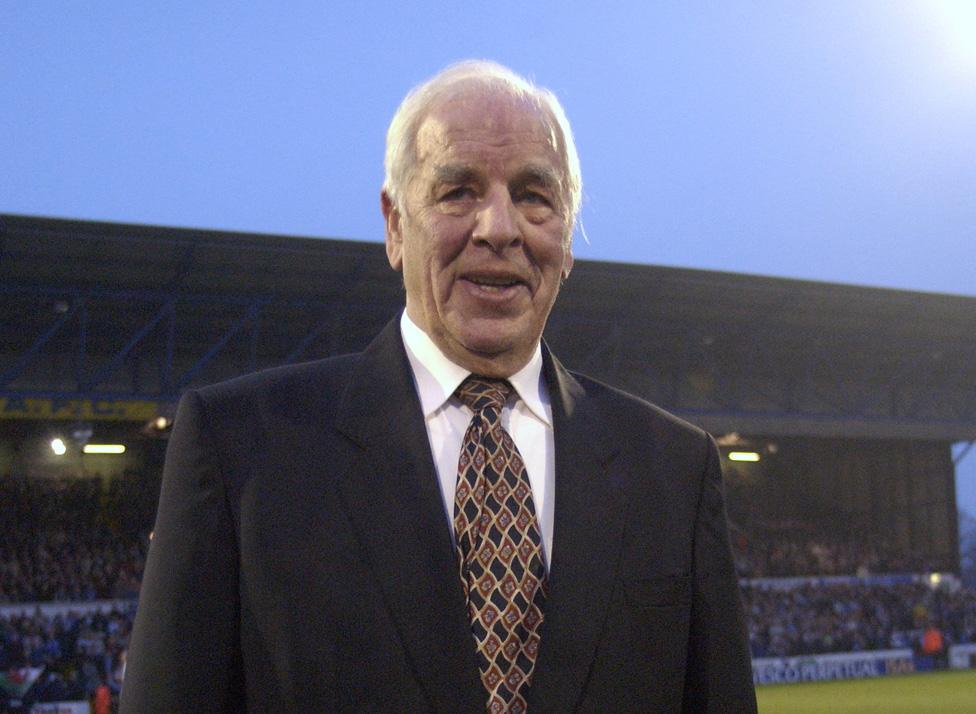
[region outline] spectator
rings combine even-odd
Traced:
[[[922,638],[921,649],[922,654],[933,658],[937,668],[942,668],[945,643],[942,631],[933,623],[925,628]]]
[[[908,647],[921,651],[926,623],[918,621],[920,611],[944,624],[942,645],[976,642],[976,591],[965,589],[952,593],[942,590],[934,590],[924,584],[877,585],[866,583],[825,585],[807,584],[786,591],[747,584],[742,590],[749,624],[750,643],[753,657],[784,656]]]
[[[153,517],[154,505],[150,502],[155,493],[152,478],[130,475],[115,481],[103,493],[101,480],[95,479],[0,478],[0,602],[80,601],[107,598],[133,598],[137,596],[148,540],[147,533]]]

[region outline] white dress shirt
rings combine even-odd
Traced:
[[[458,464],[462,440],[474,412],[452,394],[471,372],[451,362],[423,330],[416,325],[404,311],[400,323],[401,332],[424,416],[428,436],[438,476],[447,520],[453,534],[453,518]],[[551,560],[554,495],[554,446],[551,404],[542,371],[541,347],[537,345],[533,356],[527,365],[508,379],[517,394],[509,399],[502,412],[502,424],[512,437],[525,464],[531,487],[547,565]]]

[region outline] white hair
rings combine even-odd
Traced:
[[[569,238],[578,216],[582,192],[580,165],[569,122],[559,101],[551,91],[537,86],[509,69],[495,62],[483,60],[467,60],[449,66],[427,81],[413,88],[401,102],[391,121],[386,138],[384,191],[398,209],[403,210],[402,200],[416,163],[416,136],[430,109],[440,102],[475,92],[507,96],[519,101],[526,102],[541,112],[555,150],[563,161],[561,184]]]

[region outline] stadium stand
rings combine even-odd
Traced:
[[[111,481],[106,489],[99,478],[45,478],[11,477],[0,478],[0,602],[86,601],[110,598],[133,598],[137,597],[154,505],[146,502],[145,478],[130,474],[123,478]]]
[[[976,665],[976,576],[957,586],[976,571],[976,545],[961,559],[951,444],[976,436],[976,396],[968,387],[976,382],[974,299],[712,272],[579,261],[547,328],[547,340],[569,365],[645,397],[715,433],[725,458],[735,449],[755,453],[756,462],[726,462],[726,493],[754,657],[766,660],[757,682],[806,679],[886,674],[850,659],[848,668],[806,661],[855,653],[908,652],[890,671],[906,672],[912,657],[956,647],[962,667]],[[125,649],[156,502],[165,431],[146,436],[146,424],[171,417],[180,391],[256,369],[360,349],[402,305],[402,288],[380,244],[5,216],[0,237],[0,681],[0,712],[41,700],[89,699],[102,682],[117,693],[124,667]],[[57,463],[44,440],[52,429],[70,429],[82,421],[129,444],[125,459],[96,461],[75,451]]]
[[[10,614],[0,614],[0,672],[7,673],[7,681],[13,680],[9,673],[19,673],[20,690],[0,688],[0,712],[28,710],[32,703],[89,700],[101,685],[107,685],[111,694],[118,695],[124,674],[125,654],[134,614],[134,605],[127,609],[105,612],[87,612],[69,609],[60,614],[48,615],[41,612]]]
[[[740,532],[736,533],[733,542],[737,571],[741,577],[749,578],[839,575],[868,575],[874,573],[932,572],[942,569],[942,564],[929,560],[924,555],[910,551],[901,552],[890,544],[875,538],[826,532],[811,534],[814,529],[811,523],[792,529],[780,529],[775,532],[759,532],[748,536]]]
[[[837,583],[806,583],[790,588],[776,588],[754,584],[744,584],[742,591],[749,622],[750,645],[754,657],[786,657],[826,653],[907,648],[922,652],[926,630],[937,626],[948,644],[970,644],[976,641],[976,591],[965,589],[934,588],[925,583],[888,581],[863,578]]]

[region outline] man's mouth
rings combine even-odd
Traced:
[[[475,275],[464,276],[464,280],[476,286],[481,290],[488,292],[503,292],[508,289],[516,287],[520,285],[525,285],[524,281],[514,276],[497,276]]]

